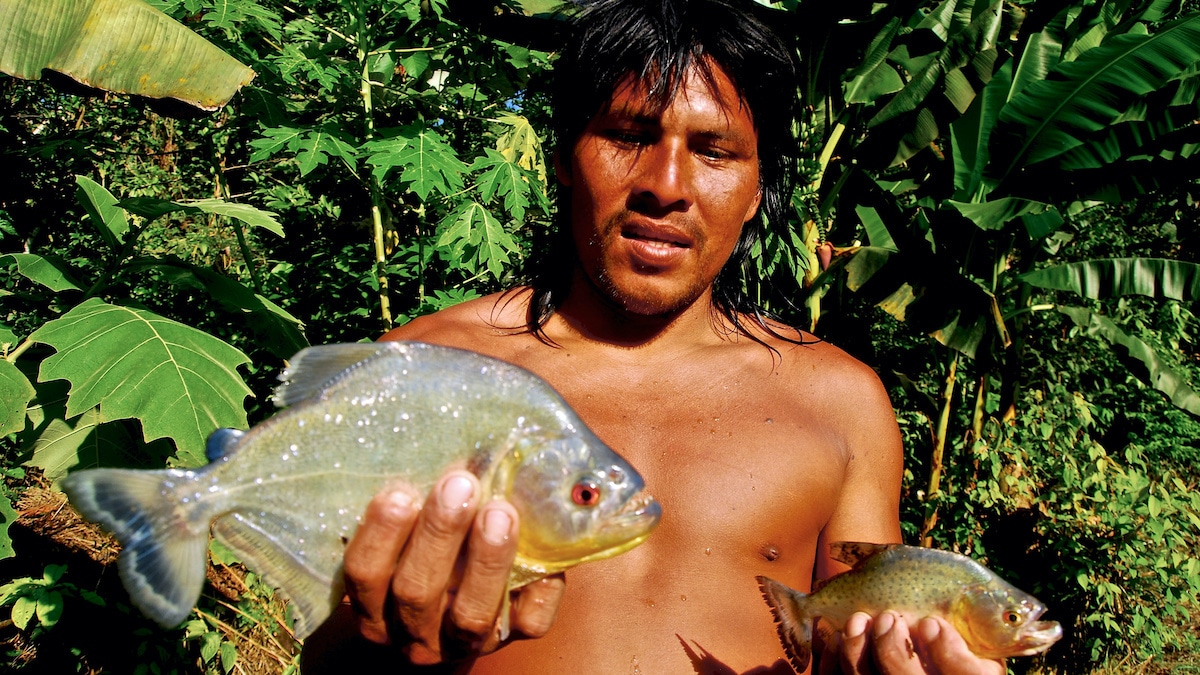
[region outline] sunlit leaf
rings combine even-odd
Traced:
[[[462,163],[454,149],[449,145],[433,130],[424,127],[414,131],[410,128],[400,136],[365,144],[364,148],[369,154],[367,162],[375,167],[374,174],[381,182],[392,168],[401,168],[400,180],[420,198],[424,200],[434,191],[444,196],[462,187],[462,174],[467,172],[468,167]]]
[[[19,515],[13,507],[11,500],[8,495],[0,494],[0,560],[15,556],[9,529],[16,521]]]
[[[983,230],[1000,230],[1009,222],[1024,215],[1038,215],[1057,210],[1053,205],[1025,199],[1013,198],[1003,198],[981,203],[965,203],[947,199],[946,203]]]
[[[72,383],[67,405],[67,418],[97,406],[106,419],[136,418],[141,421],[146,441],[167,437],[173,440],[184,463],[204,463],[204,440],[215,428],[245,426],[246,416],[242,402],[251,393],[236,371],[238,366],[250,361],[242,352],[203,332],[144,310],[111,305],[93,297],[34,332],[30,339],[54,347],[58,352],[42,361],[39,380],[66,379]]]
[[[470,169],[474,171],[484,170],[478,181],[482,200],[486,204],[491,202],[496,196],[503,199],[504,208],[511,216],[513,221],[520,222],[524,221],[525,211],[529,204],[529,193],[531,188],[529,180],[518,165],[497,151],[488,149],[486,155],[477,159]]]
[[[485,207],[474,201],[447,216],[440,226],[442,233],[437,242],[438,247],[449,246],[461,264],[475,271],[487,270],[495,279],[501,278],[505,268],[511,265],[511,255],[518,254],[520,250],[511,236]]]
[[[54,70],[91,87],[154,98],[174,98],[209,111],[224,105],[237,90],[254,78],[254,72],[160,11],[139,0],[0,0],[0,71],[25,79],[40,79],[43,69]]]
[[[1019,276],[1020,280],[1040,288],[1073,292],[1091,299],[1104,299],[1134,294],[1157,298],[1167,298],[1189,303],[1200,301],[1200,265],[1178,260],[1151,258],[1122,258],[1094,260],[1063,264],[1032,271]]]
[[[119,201],[118,205],[132,213],[153,219],[169,213],[179,212],[195,215],[207,213],[221,215],[236,219],[250,226],[265,229],[280,237],[284,237],[284,232],[274,213],[245,204],[229,202],[221,199],[207,199],[184,202],[178,202],[149,197],[136,197]]]

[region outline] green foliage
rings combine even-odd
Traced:
[[[72,583],[61,581],[67,570],[67,565],[47,565],[41,578],[20,578],[0,587],[0,607],[12,605],[11,620],[20,630],[49,630],[55,626],[63,615],[65,604],[69,598],[77,597],[95,605],[104,606],[106,602],[94,592],[79,588]]]
[[[1174,3],[1095,0],[1009,4],[966,0],[858,5],[786,1],[763,12],[796,36],[804,68],[803,173],[791,243],[808,251],[795,261],[776,237],[757,243],[751,258],[764,280],[811,289],[809,299],[752,288],[774,312],[818,331],[876,367],[892,389],[908,451],[903,505],[905,538],[973,553],[1043,599],[1071,630],[1041,665],[1081,673],[1105,660],[1186,651],[1197,589],[1198,366],[1196,126],[1200,120],[1197,18]],[[0,152],[11,177],[0,185],[0,376],[2,468],[37,467],[51,483],[77,467],[197,464],[208,431],[261,421],[283,360],[307,344],[369,339],[393,325],[517,283],[553,217],[545,143],[547,52],[550,2],[506,3],[499,15],[458,2],[402,0],[155,0],[152,4],[259,74],[228,106],[206,118],[166,119],[122,97],[80,98],[12,78],[0,80]],[[237,574],[230,596],[208,594],[182,630],[161,631],[116,601],[107,609],[131,626],[135,657],[117,664],[141,672],[295,671],[297,662],[280,605],[258,578]],[[46,627],[37,603],[63,606],[61,625],[88,609],[59,576],[32,586],[45,561],[21,573],[23,637],[74,655],[78,671],[105,662],[104,647]],[[9,553],[18,487],[0,495],[0,559]],[[835,245],[834,265],[818,275],[816,248],[823,239]],[[214,549],[214,573],[237,569],[236,562]],[[524,31],[501,31],[500,20],[527,17]],[[522,40],[520,45],[486,36],[479,28]]]

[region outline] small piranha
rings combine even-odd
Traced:
[[[893,611],[913,628],[923,617],[941,616],[957,629],[973,653],[984,658],[1032,655],[1046,650],[1063,636],[1059,622],[1037,620],[1047,610],[1044,604],[1000,578],[986,567],[968,557],[949,551],[893,544],[840,542],[830,545],[830,557],[852,566],[851,570],[828,579],[810,594],[800,593],[779,582],[763,576],[755,577],[776,621],[777,632],[792,665],[801,673],[811,661],[813,625],[818,616],[839,632],[853,613],[860,612],[876,615],[884,611]]]
[[[514,505],[520,517],[517,554],[509,579],[510,590],[583,562],[608,558],[635,547],[647,538],[660,518],[660,505],[643,490],[643,481],[635,469],[597,438],[547,382],[517,366],[467,351],[421,343],[382,342],[309,347],[293,357],[274,396],[277,406],[291,406],[245,432],[221,428],[210,436],[206,450],[210,463],[199,469],[134,470],[92,469],[71,473],[61,484],[72,505],[84,516],[111,531],[124,546],[117,565],[124,585],[138,609],[167,628],[182,623],[198,599],[205,581],[209,532],[290,599],[296,637],[309,636],[343,599],[342,565],[345,544],[354,534],[369,501],[385,486],[407,485],[423,496],[449,467],[470,470],[481,479],[481,502],[500,496]]]

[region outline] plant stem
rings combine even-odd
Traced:
[[[935,432],[934,445],[931,460],[929,483],[925,498],[927,505],[927,514],[922,528],[921,539],[923,545],[928,546],[932,543],[929,535],[937,521],[937,510],[936,501],[940,492],[940,479],[943,467],[943,458],[956,381],[958,358],[958,352],[952,350],[943,393],[942,407]]]
[[[386,249],[382,210],[382,192],[379,182],[373,173],[368,173],[366,179],[368,183],[371,200],[372,233],[375,257],[375,272],[379,290],[379,302],[382,322],[385,330],[392,328],[393,320],[390,307],[389,286],[386,270]],[[357,55],[361,69],[360,93],[363,105],[365,129],[365,140],[370,141],[374,135],[372,84],[369,71],[370,34],[367,28],[366,5],[363,1],[358,4]]]

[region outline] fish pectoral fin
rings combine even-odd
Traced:
[[[898,546],[900,544],[881,544],[862,542],[851,542],[844,541],[830,543],[829,554],[831,558],[852,567],[876,554]]]
[[[232,512],[215,520],[212,527],[214,535],[268,582],[281,590],[289,600],[295,622],[293,632],[298,639],[305,638],[327,619],[342,599],[344,592],[340,563],[323,565],[320,559],[308,559],[289,549],[287,543],[296,539],[294,533],[299,529],[285,518],[268,513],[249,514],[240,512]],[[333,569],[318,569],[323,566]]]

